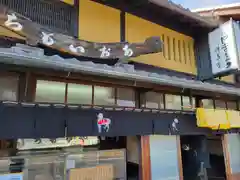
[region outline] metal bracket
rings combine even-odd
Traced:
[[[130,62],[130,58],[128,57],[123,57],[125,58],[118,59],[118,60],[114,65],[115,67],[119,67],[123,65],[124,64],[128,64]]]

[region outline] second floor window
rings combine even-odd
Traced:
[[[191,100],[189,96],[182,96],[182,105],[183,105],[182,109],[185,110],[191,110],[192,109],[192,105],[190,100]]]
[[[115,105],[115,89],[111,87],[95,86],[94,87],[94,104],[97,105],[106,105],[108,106]]]
[[[35,100],[37,102],[43,102],[60,103],[64,103],[65,101],[65,95],[66,83],[62,82],[51,81],[39,80],[38,79],[36,87]]]
[[[92,104],[92,93],[93,89],[91,85],[78,84],[68,83],[67,90],[67,103],[72,104],[80,104],[78,103],[85,104]]]
[[[38,102],[45,103],[43,102],[50,103],[57,103],[78,104],[89,105],[110,106],[114,106],[135,107],[135,93],[134,89],[108,87],[91,85],[71,83],[60,82],[54,81],[41,80],[37,80],[35,95],[35,101]]]
[[[163,94],[154,92],[147,92],[146,94],[145,92],[145,97],[142,99],[144,99],[142,103],[142,107],[157,109],[163,109],[164,107],[164,101]]]
[[[135,93],[134,89],[119,88],[115,89],[117,90],[117,106],[131,107],[135,107],[136,106],[135,103]]]
[[[0,77],[0,100],[13,101],[17,101],[18,97],[17,99],[18,93],[18,77],[14,76],[4,76]]]
[[[226,103],[225,101],[221,100],[215,100],[215,108],[218,109],[226,109],[227,108]]]
[[[214,108],[214,104],[212,99],[202,99],[202,107],[205,108]]]
[[[228,101],[227,104],[227,109],[232,110],[237,110],[237,102],[235,101]]]
[[[182,109],[181,96],[177,95],[167,94],[165,94],[165,100],[166,106],[165,104],[166,108],[166,109],[170,109],[181,110]]]

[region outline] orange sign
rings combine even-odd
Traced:
[[[109,164],[110,165],[102,165],[91,167],[84,168],[80,168],[70,169],[69,174],[69,180],[112,180],[114,177],[114,169],[113,165]]]

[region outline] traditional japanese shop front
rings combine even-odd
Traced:
[[[147,180],[164,179],[183,179],[184,175],[192,178],[190,172],[199,173],[199,161],[209,164],[208,151],[215,155],[220,153],[211,145],[211,150],[206,151],[204,147],[209,139],[220,142],[219,138],[210,136],[214,132],[207,127],[200,128],[196,126],[195,106],[199,107],[199,95],[209,94],[214,97],[214,93],[226,95],[231,94],[232,99],[236,101],[235,97],[240,95],[239,89],[219,83],[201,82],[195,76],[178,73],[153,67],[152,65],[195,74],[194,43],[193,38],[158,25],[121,11],[121,19],[119,11],[95,2],[82,0],[79,5],[80,13],[79,17],[80,25],[80,33],[87,41],[81,40],[58,33],[54,29],[37,24],[7,8],[1,10],[0,22],[2,28],[16,35],[9,39],[5,37],[1,39],[0,58],[2,74],[0,81],[2,90],[0,108],[1,120],[4,126],[0,126],[0,138],[12,140],[2,142],[2,149],[7,146],[12,147],[3,152],[3,172],[22,172],[23,176],[31,180],[35,178],[52,179],[59,179],[68,177],[73,180],[78,176],[84,174],[83,178],[96,179],[95,175],[105,180],[116,178],[122,179],[131,178]],[[120,32],[120,25],[110,25],[103,23],[91,23],[96,14],[86,16],[89,7],[100,9],[99,15],[104,15],[103,11],[112,12],[106,15],[121,20],[121,36],[116,32]],[[111,35],[125,40],[125,36],[136,43],[121,42],[112,44],[114,38],[102,35],[106,34],[105,27],[110,28]],[[192,159],[195,151],[202,156],[192,163],[187,160]],[[96,33],[89,33],[89,30],[99,29],[104,33],[97,37]],[[149,34],[153,35],[160,34],[166,45],[163,49],[160,37],[150,37]],[[202,29],[206,25],[212,28],[211,23],[200,20]],[[87,40],[95,40],[95,36],[105,43],[90,42]],[[138,55],[157,53],[150,58]],[[132,56],[136,63],[126,64]],[[144,26],[144,33],[135,33]],[[100,28],[90,28],[92,24],[97,24]],[[195,22],[197,17],[190,17],[191,21]],[[84,17],[91,17],[86,22]],[[41,172],[33,171],[41,168]],[[22,37],[23,41],[19,40],[18,36]],[[10,162],[11,166],[4,166]],[[108,18],[99,18],[100,21]],[[217,148],[219,143],[214,144]]]
[[[184,170],[182,163],[183,146],[189,147],[189,144],[195,141],[198,136],[209,136],[213,132],[208,128],[198,128],[196,124],[196,117],[190,107],[194,107],[196,103],[194,98],[190,96],[181,96],[168,93],[146,92],[139,97],[134,89],[130,87],[115,86],[98,83],[83,81],[83,83],[68,79],[62,81],[56,78],[50,79],[40,73],[42,70],[39,66],[40,61],[46,63],[45,67],[55,67],[60,73],[61,68],[56,66],[61,62],[61,66],[68,68],[70,64],[65,67],[65,60],[55,56],[46,56],[41,53],[43,49],[29,47],[21,45],[17,45],[10,48],[1,48],[3,66],[9,69],[8,76],[3,75],[1,82],[5,85],[2,94],[2,100],[8,100],[1,103],[1,113],[4,118],[1,120],[5,125],[1,127],[1,134],[2,139],[19,139],[34,138],[34,144],[38,144],[40,138],[50,138],[48,144],[55,142],[55,138],[64,138],[56,141],[64,144],[66,137],[98,136],[100,144],[97,149],[118,149],[119,157],[124,164],[119,166],[126,170],[121,172],[127,173],[126,164],[131,164],[130,169],[136,169],[136,161],[150,173],[153,179],[160,177],[183,177]],[[23,73],[26,66],[34,69],[34,77],[30,77],[26,95],[26,86],[20,83],[21,76],[17,77],[16,73],[21,75],[21,71],[16,71],[16,65],[11,65],[12,61],[20,66]],[[92,69],[92,65],[71,60],[72,65],[76,68],[80,66],[84,70]],[[111,71],[113,76],[128,70],[121,67],[114,67],[108,66],[108,73]],[[164,161],[155,161],[159,158],[164,158],[163,157],[172,157],[167,172]],[[69,149],[57,153],[54,157],[53,162],[62,153],[76,153],[76,150]],[[130,137],[135,137],[135,147],[130,151],[128,147]],[[98,64],[94,69],[105,74],[105,65]],[[223,90],[219,86],[206,83],[205,86],[200,88],[211,88]],[[155,150],[168,153],[169,149],[173,154],[170,156],[164,153],[161,156]],[[196,86],[198,82],[190,81],[185,86]],[[29,102],[17,102],[17,98],[27,98]],[[140,175],[145,177],[149,176],[146,171],[140,170]],[[33,160],[29,156],[22,158],[23,159],[28,159],[30,165]],[[182,79],[171,79],[173,83],[178,83]],[[130,156],[124,154],[132,154],[139,148],[139,153]],[[126,177],[127,175],[123,173],[117,177]],[[222,154],[214,150],[210,150],[215,154]],[[66,162],[68,156],[60,161]],[[127,163],[129,157],[133,163]],[[96,160],[97,152],[92,157]],[[106,157],[112,158],[112,155],[106,155]],[[98,160],[95,165],[103,161]],[[50,73],[45,68],[45,73]],[[131,75],[136,75],[137,70]],[[86,156],[81,156],[79,161]],[[57,62],[54,66],[51,62]],[[9,72],[15,69],[15,73]],[[188,137],[194,134],[194,138]],[[123,151],[119,152],[119,149],[124,149]],[[149,76],[142,76],[143,79]],[[83,102],[84,106],[78,103]],[[136,137],[141,135],[141,139]],[[84,167],[77,165],[74,167]],[[231,88],[237,92],[237,89]],[[19,159],[17,155],[17,157],[12,159]],[[81,139],[77,142],[81,143]],[[42,140],[43,144],[46,140]],[[158,149],[161,147],[166,149]],[[190,145],[191,148],[195,145]],[[207,154],[203,157],[208,157]],[[34,150],[35,153],[39,151]]]
[[[38,103],[20,103],[7,101],[9,102],[2,102],[1,107],[2,124],[1,129],[1,139],[9,139],[14,140],[18,139],[16,149],[10,154],[9,148],[5,157],[6,161],[2,161],[4,174],[9,171],[6,168],[14,169],[10,172],[23,172],[24,177],[27,176],[31,179],[39,175],[43,174],[57,178],[57,176],[64,178],[67,172],[72,173],[76,176],[82,174],[85,167],[87,172],[89,172],[88,167],[98,167],[103,174],[109,172],[109,177],[122,179],[139,176],[140,140],[138,136],[153,134],[153,122],[151,119],[156,115],[151,112],[141,112],[133,110],[117,110],[113,108],[95,108],[83,106],[83,107],[73,105]],[[79,169],[78,173],[72,170],[74,172],[68,172],[68,169]],[[11,166],[8,167],[4,162],[10,162]],[[16,160],[20,162],[13,165]],[[89,178],[93,178],[90,172]],[[106,163],[110,166],[101,165]],[[52,164],[47,167],[46,164]],[[52,118],[53,121],[49,122]]]
[[[12,100],[1,102],[2,125],[0,139],[12,139],[4,142],[10,144],[4,153],[6,157],[3,161],[3,173],[9,172],[18,172],[20,176],[30,179],[43,178],[63,179],[67,178],[72,179],[77,177],[95,179],[97,175],[101,179],[111,179],[115,178],[122,179],[139,177],[141,172],[140,160],[140,136],[153,134],[153,119],[155,114],[151,110],[146,112],[136,108],[136,101],[131,101],[125,95],[125,88],[106,88],[101,85],[94,85],[94,83],[80,83],[69,79],[65,81],[59,77],[55,80],[49,81],[44,72],[53,69],[59,73],[67,73],[69,77],[80,70],[93,71],[98,64],[106,72],[113,68],[130,71],[134,71],[133,66],[121,64],[130,57],[135,57],[141,54],[155,53],[161,51],[162,45],[159,37],[148,38],[144,43],[94,43],[86,41],[77,40],[71,37],[56,33],[42,26],[35,24],[28,19],[4,7],[1,12],[4,26],[27,37],[27,42],[35,45],[39,43],[57,49],[62,46],[68,53],[89,58],[95,58],[95,60],[108,59],[115,61],[119,59],[118,64],[113,67],[91,62],[85,63],[73,58],[69,59],[70,64],[66,66],[62,64],[65,60],[58,56],[46,57],[46,62],[30,61],[25,55],[38,57],[45,56],[45,52],[53,52],[53,49],[43,49],[20,44],[10,49],[17,53],[17,60],[22,55],[22,62],[16,66],[12,63],[3,63],[2,66],[9,66],[9,71],[20,68],[15,75],[26,73],[26,66],[31,71],[39,71],[34,76],[27,78],[24,84],[25,93],[12,97],[7,94],[5,100]],[[96,137],[95,147],[80,148],[86,140],[82,137],[89,139]],[[134,90],[129,87],[130,99],[135,97]],[[80,67],[81,63],[95,66]],[[16,86],[20,86],[21,76]],[[10,58],[1,58],[4,62]],[[48,64],[50,58],[52,65]],[[40,165],[35,162],[40,161]],[[42,172],[37,171],[39,168]]]

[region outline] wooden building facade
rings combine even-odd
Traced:
[[[228,4],[220,6],[213,7],[200,9],[193,10],[193,12],[195,12],[204,17],[209,18],[216,19],[222,23],[224,23],[229,20],[232,19],[235,21],[239,22],[240,18],[240,4],[238,3],[234,3],[232,4]],[[237,162],[239,162],[238,158],[237,160],[238,155],[235,153],[233,149],[237,150],[239,147],[238,143],[239,141],[239,134],[232,134],[230,135],[224,135],[224,139],[225,139],[227,145],[226,150],[227,166],[229,166],[227,169],[228,178],[231,179],[238,179],[240,178],[239,173],[239,166]],[[237,87],[239,87],[239,75],[238,73],[231,77],[236,81],[234,82]]]
[[[201,166],[204,170],[210,167],[208,157],[210,151],[215,155],[211,157],[220,160],[227,172],[220,177],[228,176],[230,165],[228,164],[227,139],[220,135],[227,132],[220,132],[206,128],[197,127],[197,123],[195,109],[201,107],[217,109],[239,110],[239,90],[234,84],[234,79],[230,76],[201,83],[199,79],[209,73],[209,52],[208,45],[205,41],[209,32],[218,26],[218,22],[204,19],[177,5],[167,1],[160,1],[134,0],[128,1],[94,0],[28,0],[20,3],[16,0],[8,1],[0,0],[0,5],[6,7],[12,11],[1,10],[0,23],[0,51],[1,75],[0,79],[1,105],[1,112],[8,120],[5,126],[0,127],[0,139],[30,139],[84,136],[99,136],[101,142],[100,149],[126,149],[128,158],[138,164],[137,177],[143,180],[153,180],[161,178],[186,179],[197,175]],[[68,53],[64,47],[47,45],[37,39],[41,36],[27,29],[34,29],[44,27],[43,31],[62,34],[62,44],[74,41],[64,41],[66,37],[82,40],[93,49],[101,43],[125,45],[121,43],[129,42],[130,47],[146,47],[140,44],[150,37],[160,37],[163,46],[158,52],[128,58],[129,63],[121,66],[116,66],[117,58],[88,57],[75,53]],[[6,23],[7,19],[4,15],[11,15],[10,11],[18,13],[17,18],[11,22],[18,22],[22,17],[30,19],[33,23],[29,26],[23,23],[24,31],[17,31],[8,27]],[[195,169],[184,169],[184,162],[190,155],[184,152],[194,148],[202,157],[195,162],[189,162]],[[104,134],[100,133],[95,125],[96,115],[102,115],[105,125],[111,124],[110,130]],[[206,152],[202,145],[213,141],[218,145],[211,144],[211,149]],[[115,139],[118,143],[109,144],[102,137]],[[17,116],[24,116],[20,119],[34,119],[34,121],[17,121]],[[1,149],[7,149],[7,141],[3,140],[1,144]],[[215,177],[218,168],[208,173],[210,177]],[[214,146],[218,147],[223,150],[220,153]],[[128,149],[127,144],[136,144]],[[202,167],[198,161],[206,163]],[[126,178],[119,173],[117,177]],[[58,110],[63,106],[64,112]],[[216,158],[216,154],[224,159]],[[196,173],[192,176],[189,172]],[[130,139],[136,139],[129,143]],[[27,109],[32,108],[30,113]],[[70,106],[75,106],[76,110]]]

